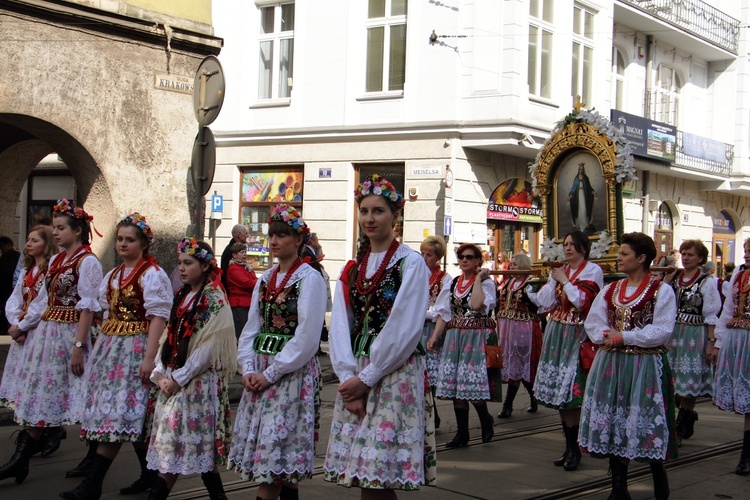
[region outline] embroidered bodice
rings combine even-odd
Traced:
[[[508,319],[522,321],[535,321],[538,319],[537,312],[538,308],[529,298],[525,290],[526,283],[529,279],[526,279],[517,286],[520,280],[510,279],[504,282],[498,294],[498,302],[496,312],[496,319]]]
[[[145,303],[144,292],[141,280],[144,274],[152,265],[143,260],[126,277],[121,277],[125,271],[125,264],[119,265],[110,275],[107,291],[107,300],[109,307],[109,315],[102,327],[102,333],[112,335],[133,335],[148,332],[150,321],[146,320],[147,314]],[[119,286],[115,288],[114,283],[119,278]]]
[[[750,307],[748,307],[748,292],[750,292],[750,270],[742,270],[735,280],[732,287],[732,295],[734,303],[734,308],[732,313],[732,317],[727,324],[728,328],[750,329]]]
[[[658,279],[651,278],[648,284],[641,293],[626,302],[622,301],[621,297],[624,291],[620,289],[627,287],[627,278],[618,281],[606,289],[605,296],[608,322],[614,328],[620,331],[629,331],[653,323],[658,289],[661,283]]]
[[[78,322],[80,312],[75,309],[75,305],[81,300],[78,290],[78,284],[80,276],[80,267],[84,259],[93,253],[83,251],[54,269],[50,268],[46,278],[46,285],[48,289],[48,303],[47,308],[42,316],[42,320],[47,320],[66,323]],[[57,259],[63,259],[65,254],[58,254]]]
[[[38,270],[37,275],[33,277],[33,271],[37,268],[33,268],[28,271],[23,281],[21,291],[22,291],[23,309],[18,319],[20,322],[26,316],[30,304],[38,294],[45,282],[46,274],[43,270]]]
[[[703,310],[704,298],[700,289],[709,276],[707,275],[702,275],[686,286],[681,285],[680,281],[681,273],[680,276],[676,276],[670,284],[676,294],[678,311],[677,322],[687,324],[704,324]]]
[[[298,315],[297,310],[300,285],[301,281],[297,281],[283,290],[275,301],[269,303],[264,299],[268,285],[265,281],[262,281],[260,288],[260,298],[259,307],[262,320],[262,332],[267,333],[294,336],[298,323]]]

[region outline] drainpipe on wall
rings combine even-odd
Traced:
[[[649,210],[650,195],[649,194],[649,171],[642,171],[640,174],[640,178],[642,182],[642,194],[643,192],[642,201],[643,204],[642,209],[642,231],[644,234],[648,234]]]
[[[655,43],[652,35],[646,35],[646,69],[645,88],[644,111],[644,116],[648,119],[651,115],[651,100],[653,84],[653,70],[655,50]],[[642,182],[642,198],[643,202],[642,213],[642,232],[648,235],[649,209],[650,196],[649,193],[649,171],[642,171],[640,175]]]

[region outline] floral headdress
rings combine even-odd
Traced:
[[[217,263],[214,255],[204,248],[200,247],[195,239],[191,237],[185,237],[177,244],[177,254],[185,253],[203,262],[209,263],[211,266],[216,267]]]
[[[66,198],[58,199],[56,206],[55,204],[53,208],[54,213],[57,213],[68,216],[88,222],[92,222],[94,217],[90,215],[81,208],[72,204]]]
[[[278,204],[272,209],[270,218],[268,219],[268,223],[277,222],[282,222],[290,226],[299,234],[305,237],[310,234],[310,229],[304,221],[299,211],[292,207],[286,204]]]
[[[363,183],[357,186],[355,190],[355,199],[358,204],[367,196],[371,194],[380,195],[384,197],[394,204],[400,209],[404,206],[405,201],[402,195],[397,192],[395,186],[384,177],[374,173],[372,176],[367,177]]]
[[[137,227],[145,236],[149,247],[153,244],[153,232],[147,222],[145,217],[137,212],[135,212],[122,218],[118,224],[118,226],[126,224],[132,225]]]

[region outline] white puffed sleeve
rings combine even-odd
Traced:
[[[435,322],[439,316],[447,323],[452,319],[451,300],[451,289],[453,278],[450,279],[445,281],[433,307],[436,314]]]
[[[145,272],[141,278],[141,284],[144,296],[144,307],[146,311],[146,318],[150,320],[155,317],[160,317],[168,320],[170,316],[173,298],[172,287],[169,278],[163,269],[152,266]]]
[[[436,302],[432,306],[428,308],[426,315],[426,320],[430,321],[435,323],[440,315],[436,307],[437,303],[437,297]],[[447,286],[448,292],[446,293],[450,294],[450,285],[452,281],[452,277],[446,273],[441,283],[441,287],[438,296],[439,298]]]
[[[342,275],[347,270],[345,266],[335,288],[329,330],[329,345],[330,357],[333,369],[341,383],[356,375],[357,363],[352,351],[351,336],[351,330],[353,326],[353,316],[350,306],[346,304],[348,300],[345,289],[346,285],[340,280],[346,280],[347,276]]]
[[[11,325],[17,325],[19,321],[19,317],[23,312],[24,303],[23,298],[23,293],[22,289],[26,274],[26,269],[22,268],[21,273],[12,292],[5,305],[5,313],[7,321]]]
[[[585,304],[588,297],[588,291],[581,288],[574,283],[568,281],[563,288],[568,299],[576,308],[581,309]],[[599,290],[603,289],[603,272],[600,266],[594,263],[586,262],[586,265],[577,278],[578,281],[592,281],[597,284]]]
[[[424,319],[422,315],[414,312],[426,310],[429,293],[429,272],[422,258],[415,252],[410,252],[403,261],[402,270],[402,282],[389,316],[384,326],[372,344],[370,351],[370,364],[359,373],[359,378],[370,387],[374,386],[382,377],[394,371],[403,365],[414,352],[421,338]]]
[[[721,314],[716,324],[714,334],[717,340],[714,347],[721,348],[726,332],[728,323],[733,317],[735,307],[733,289],[734,291],[734,283],[739,275],[744,273],[736,272],[732,276],[729,285],[724,287],[725,300],[723,306]]]
[[[101,262],[93,255],[88,255],[81,260],[79,271],[79,278],[77,286],[78,294],[80,298],[75,307],[79,311],[87,309],[93,312],[97,312],[101,310],[99,302],[99,288],[103,279]]]
[[[540,288],[538,292],[532,292],[533,289],[531,285],[527,285],[526,292],[532,303],[546,310],[552,310],[557,304],[557,300],[555,292],[557,284],[556,280],[550,276],[547,282]]]
[[[238,350],[238,363],[242,372],[243,376],[258,373],[254,363],[255,359],[253,345],[255,337],[260,333],[261,323],[260,309],[259,305],[260,299],[260,289],[263,278],[257,280],[252,295],[250,307],[248,315],[248,320],[244,326],[239,339]],[[270,273],[269,269],[264,275]]]
[[[495,308],[497,300],[496,293],[496,286],[494,280],[490,279],[485,279],[481,284],[485,297],[482,310],[480,312],[485,315],[490,315],[493,309]]]
[[[318,348],[325,319],[326,306],[328,297],[325,282],[321,274],[308,265],[305,277],[301,280],[297,308],[298,324],[293,337],[274,358],[273,362],[264,370],[264,376],[270,383],[274,383],[284,375],[298,370],[314,357]]]
[[[108,294],[108,286],[112,275],[116,270],[116,268],[109,271],[104,277],[99,287],[99,298],[98,298],[100,307],[103,312],[103,319],[107,319],[109,316],[109,306],[107,294]],[[112,286],[118,287],[116,279]]]
[[[721,314],[721,297],[718,290],[718,282],[717,278],[709,277],[701,284],[701,293],[703,297],[703,304],[702,311],[706,324],[711,325],[715,325],[718,320],[718,315]]]

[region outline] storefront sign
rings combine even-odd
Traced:
[[[531,183],[522,178],[511,178],[501,183],[493,192],[488,202],[486,219],[490,220],[513,221],[536,223],[543,223],[540,197],[533,195]]]
[[[676,127],[612,109],[611,114],[611,121],[623,130],[625,136],[634,147],[634,155],[670,162],[675,161],[676,145]]]
[[[727,165],[728,161],[726,152],[726,144],[718,141],[692,134],[682,132],[682,153],[688,156],[714,162],[723,165]]]

